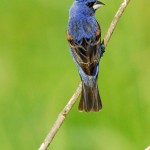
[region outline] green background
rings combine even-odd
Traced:
[[[54,0],[6,0],[1,0],[0,3],[0,149],[9,150],[35,150],[39,147],[52,126],[59,113],[68,101],[76,89],[80,81],[77,69],[70,56],[68,45],[66,38],[66,32],[68,20],[68,11],[73,1],[69,0],[58,1]],[[82,113],[77,110],[79,99],[71,111],[52,143],[49,149],[54,150],[135,150],[143,150],[150,145],[150,28],[150,10],[149,12],[150,1],[132,0],[122,17],[108,45],[104,56],[101,61],[99,80],[99,85],[103,106],[102,112],[96,113]],[[122,1],[120,0],[103,0],[106,5],[97,11],[96,17],[102,28],[102,39],[106,33],[112,19]]]

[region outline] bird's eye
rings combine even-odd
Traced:
[[[96,2],[88,2],[86,5],[91,8],[94,4]]]

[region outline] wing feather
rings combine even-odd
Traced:
[[[79,41],[77,41],[71,37],[67,30],[67,38],[70,45],[73,56],[76,62],[82,69],[87,75],[92,75],[94,74],[94,70],[98,63],[99,63],[100,55],[100,46],[101,38],[100,40],[101,35],[100,28],[98,24],[98,29],[96,33],[95,37],[94,37],[89,38],[91,39],[83,38]]]

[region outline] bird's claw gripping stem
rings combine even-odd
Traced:
[[[105,52],[105,50],[104,39],[101,43],[101,56],[99,57],[102,57],[104,52]]]

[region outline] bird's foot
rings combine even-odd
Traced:
[[[101,44],[101,56],[99,57],[102,57],[104,52],[105,52],[105,48],[104,41],[102,41]]]

